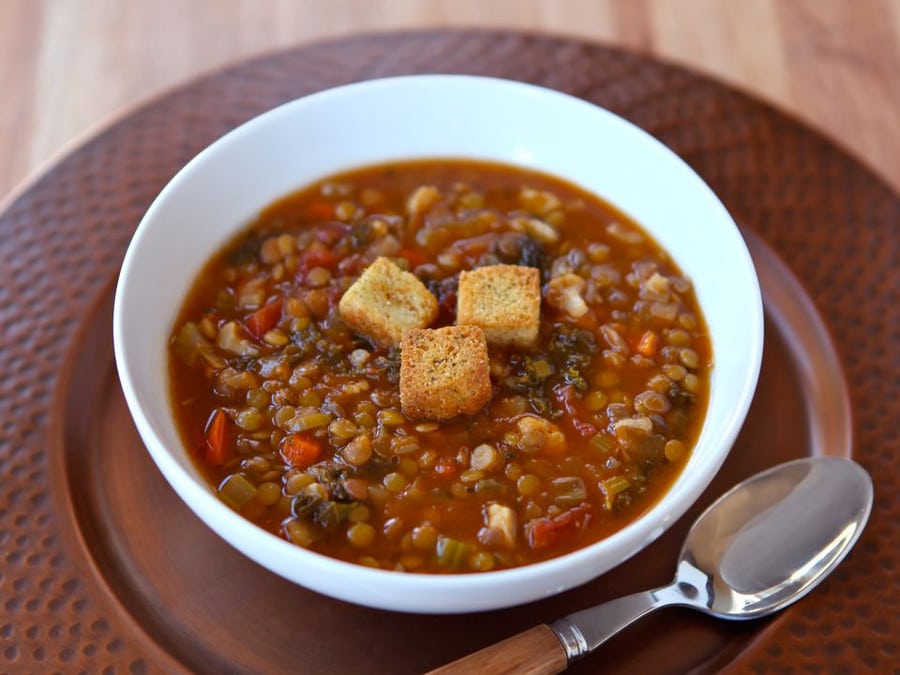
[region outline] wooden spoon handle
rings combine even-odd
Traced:
[[[565,648],[548,625],[540,625],[431,671],[426,675],[499,675],[503,674],[530,675],[552,675],[564,671],[567,666],[567,658]]]

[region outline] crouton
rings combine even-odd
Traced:
[[[438,315],[438,304],[435,298],[415,275],[402,270],[388,258],[378,257],[343,294],[339,304],[339,310],[342,317],[354,330],[367,336],[380,346],[388,348],[399,344],[405,332],[411,329],[427,327]]]
[[[461,414],[475,414],[490,400],[492,393],[489,371],[487,346],[483,330],[474,326],[450,326],[437,329],[414,329],[407,332],[402,341],[401,352],[400,391],[402,411],[407,418],[439,420],[449,419]]]
[[[461,272],[459,279],[457,302],[457,325],[474,325],[482,328],[489,344],[499,346],[509,346],[525,348],[534,346],[538,337],[541,298],[539,269],[513,265],[494,265]]]

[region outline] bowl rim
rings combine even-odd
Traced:
[[[566,570],[590,568],[591,562],[606,550],[632,538],[636,542],[625,556],[597,572],[589,572],[580,582],[555,589],[556,593],[593,579],[638,553],[664,532],[693,505],[725,461],[745,419],[757,385],[763,351],[763,308],[758,278],[748,248],[728,211],[702,178],[667,146],[633,123],[594,103],[542,86],[500,78],[466,75],[429,74],[389,77],[352,83],[316,92],[279,105],[247,121],[212,142],[189,161],[163,187],[144,214],[128,246],[117,282],[113,314],[113,335],[115,359],[126,402],[141,438],[161,473],[197,517],[241,552],[248,555],[241,542],[258,540],[268,554],[279,556],[281,564],[290,559],[314,572],[324,571],[356,577],[356,584],[406,593],[435,589],[445,592],[508,589]],[[138,394],[142,384],[134,380],[129,364],[133,361],[126,337],[124,298],[130,285],[138,282],[131,271],[142,250],[141,243],[161,207],[177,186],[198,171],[225,146],[238,142],[284,115],[302,114],[303,108],[326,100],[370,94],[381,89],[424,84],[445,86],[484,87],[553,98],[563,104],[588,108],[607,122],[636,133],[635,138],[667,156],[696,179],[698,189],[705,190],[734,229],[736,252],[749,269],[755,306],[748,309],[751,350],[737,399],[715,453],[688,473],[686,465],[664,495],[627,525],[599,541],[554,558],[509,569],[441,575],[376,569],[334,558],[295,545],[259,527],[225,505],[210,488],[189,474],[175,459],[176,450],[168,448],[144,410]],[[357,598],[350,589],[346,594],[322,590],[285,573],[285,564],[273,566],[255,556],[250,556],[259,564],[299,584],[341,599],[374,607],[424,613],[450,613],[499,608],[538,599],[551,593],[512,598],[510,602],[466,603],[464,608],[424,607],[422,602],[378,602]],[[677,484],[686,492],[680,503],[666,504]],[[671,516],[660,523],[661,505],[668,504]],[[226,231],[233,235],[240,225]],[[708,425],[708,411],[702,427]]]

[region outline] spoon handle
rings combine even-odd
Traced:
[[[567,616],[553,622],[550,626],[544,625],[537,626],[430,672],[426,675],[505,674],[551,675],[564,671],[570,662],[587,654],[624,628],[656,609],[670,605],[691,604],[678,586],[674,585],[625,596]]]
[[[586,655],[620,631],[639,619],[655,610],[673,603],[667,592],[671,587],[641,592],[618,598],[582,611],[576,612],[552,622],[551,628],[565,648],[568,662]]]
[[[497,674],[552,675],[564,671],[567,666],[566,650],[553,630],[548,625],[539,625],[460,659],[431,671],[425,675],[492,675]]]

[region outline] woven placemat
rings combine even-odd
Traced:
[[[701,174],[738,220],[763,235],[801,279],[833,333],[850,388],[857,429],[854,457],[874,475],[877,499],[869,526],[851,557],[821,589],[787,612],[785,619],[762,630],[733,664],[752,671],[887,672],[898,668],[897,636],[900,632],[900,542],[893,536],[900,513],[898,421],[900,329],[897,264],[900,199],[868,170],[824,138],[769,107],[713,81],[639,55],[566,39],[498,32],[438,31],[354,37],[265,56],[205,77],[137,109],[57,163],[16,198],[0,216],[0,476],[0,671],[142,672],[160,669],[98,591],[90,566],[64,543],[49,478],[55,460],[46,443],[61,369],[83,316],[116,274],[130,236],[147,206],[166,181],[201,148],[247,119],[282,102],[332,86],[381,76],[428,72],[487,74],[540,84],[595,102],[629,119],[666,143]]]

